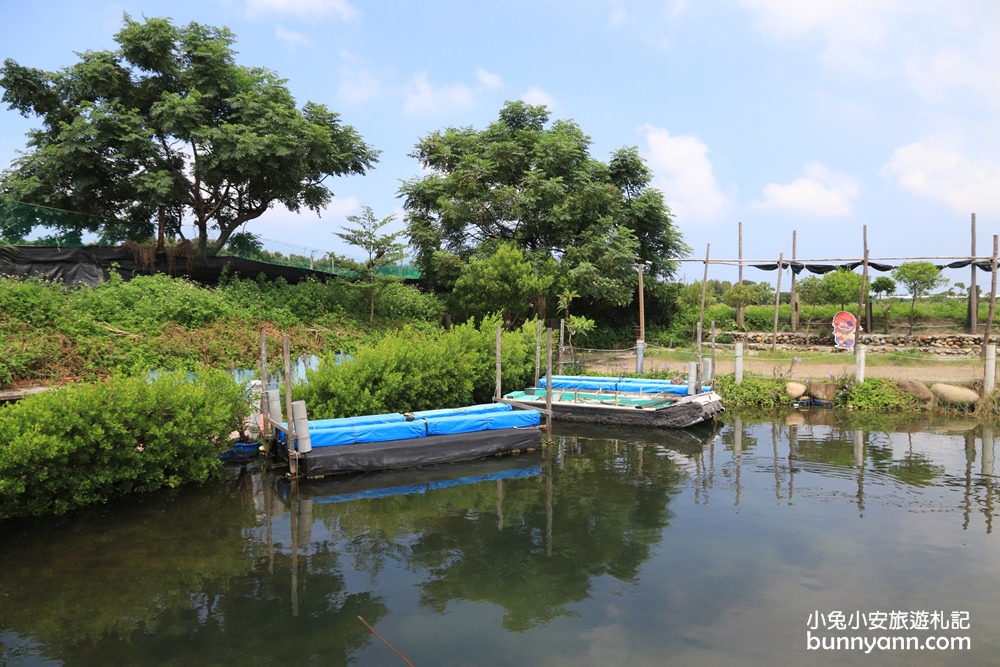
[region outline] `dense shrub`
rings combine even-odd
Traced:
[[[309,373],[307,384],[295,388],[296,397],[306,401],[312,419],[462,406],[489,401],[495,391],[495,326],[500,319],[493,317],[485,320],[478,329],[470,323],[457,326],[448,332],[426,328],[408,327],[398,332],[389,333],[354,352],[355,361],[345,364],[323,363],[318,370]],[[521,330],[502,333],[502,385],[505,391],[530,385],[534,371],[535,323],[530,321]]]
[[[732,408],[742,408],[756,410],[767,410],[791,404],[791,401],[785,392],[783,380],[758,378],[745,376],[741,384],[737,384],[733,375],[720,375],[715,378],[713,388],[721,397],[726,406]]]
[[[240,426],[249,410],[243,391],[227,373],[202,370],[196,376],[185,373],[169,373],[150,378],[116,376],[100,383],[69,386],[26,397],[19,402],[0,409],[0,520],[64,512],[129,494],[142,493],[208,479],[220,468],[219,453],[228,447],[227,435]]]

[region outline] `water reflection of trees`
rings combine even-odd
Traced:
[[[0,591],[3,597],[0,631],[34,645],[33,654],[67,664],[252,664],[260,656],[282,651],[291,664],[347,665],[355,651],[371,642],[371,634],[356,621],[359,614],[373,622],[386,615],[385,602],[369,593],[348,594],[335,554],[319,552],[310,555],[305,564],[315,594],[304,599],[297,619],[290,614],[292,590],[288,577],[290,553],[279,545],[271,549],[262,538],[261,478],[247,474],[222,484],[156,495],[85,512],[47,526],[8,523],[0,554],[5,566],[0,571]],[[0,644],[0,664],[7,664],[7,649]],[[303,633],[310,633],[309,642],[302,642]]]
[[[607,576],[633,583],[670,518],[669,499],[677,493],[683,473],[662,447],[630,441],[612,441],[561,437],[547,451],[542,474],[534,478],[507,480],[441,489],[427,495],[374,498],[361,502],[313,505],[313,516],[331,530],[351,537],[345,547],[355,566],[375,577],[389,558],[422,573],[420,604],[440,613],[456,600],[493,603],[503,610],[503,626],[512,631],[526,630],[570,612],[569,605],[589,598],[595,578]]]
[[[857,489],[854,499],[863,516],[866,500],[866,483],[882,483],[888,478],[903,486],[918,489],[943,488],[960,488],[962,492],[963,528],[968,528],[975,513],[983,514],[988,534],[991,530],[999,490],[994,469],[994,439],[992,425],[970,420],[949,419],[931,415],[922,415],[904,422],[899,418],[879,420],[869,415],[846,415],[830,410],[789,413],[784,424],[773,420],[747,420],[735,416],[722,436],[722,445],[731,450],[733,475],[737,479],[734,502],[739,503],[740,479],[745,453],[753,453],[754,466],[773,468],[777,493],[780,482],[786,477],[788,498],[791,498],[795,475],[804,471],[833,478],[855,477]],[[961,474],[949,469],[931,453],[914,449],[915,438],[942,437],[947,443],[961,437],[964,453],[964,469]],[[770,457],[760,449],[769,428],[772,453]],[[898,438],[905,435],[907,445],[901,453]],[[898,430],[866,430],[860,426],[893,428]],[[778,441],[788,444],[779,455]]]

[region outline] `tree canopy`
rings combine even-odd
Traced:
[[[0,69],[3,101],[26,117],[39,116],[43,126],[28,133],[27,149],[0,178],[0,194],[9,199],[89,214],[68,218],[28,217],[2,231],[7,238],[20,238],[39,225],[53,227],[67,239],[78,239],[85,233],[96,233],[106,242],[151,239],[159,222],[168,234],[183,239],[181,224],[194,224],[200,251],[210,256],[218,252],[232,235],[275,205],[320,212],[333,196],[324,181],[335,175],[363,174],[377,162],[378,153],[326,106],[308,102],[299,110],[283,79],[265,68],[236,65],[231,30],[193,23],[179,28],[163,17],[134,22],[126,13],[123,27],[115,36],[117,50],[81,53],[79,62],[53,73],[26,67],[8,58]]]
[[[411,242],[424,275],[446,287],[459,271],[456,265],[496,251],[505,241],[516,245],[535,266],[554,258],[559,262],[558,276],[551,289],[573,289],[586,299],[625,305],[632,301],[638,279],[634,264],[637,259],[651,261],[651,277],[665,279],[674,274],[675,265],[671,260],[689,253],[660,191],[650,187],[651,173],[634,147],[617,150],[607,164],[590,156],[591,139],[572,121],[557,120],[550,123],[547,108],[517,101],[505,103],[496,120],[483,130],[465,127],[433,132],[419,141],[412,156],[419,159],[428,174],[402,183],[401,190]]]

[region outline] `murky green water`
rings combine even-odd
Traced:
[[[1000,661],[1000,538],[992,532],[998,504],[992,432],[970,422],[920,423],[912,432],[859,430],[824,410],[775,423],[728,419],[721,431],[701,437],[561,427],[549,453],[406,474],[293,485],[252,468],[234,469],[225,484],[109,507],[48,525],[5,527],[0,550],[0,665],[406,665],[374,631],[417,665],[993,665]],[[876,644],[913,637],[969,638],[970,650],[884,650]],[[875,649],[840,650],[815,648],[838,637],[869,638]]]

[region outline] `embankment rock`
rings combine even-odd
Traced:
[[[807,387],[801,383],[792,381],[785,384],[785,391],[789,398],[793,400],[796,400],[800,398],[806,393]]]
[[[898,380],[897,383],[901,390],[913,396],[922,402],[929,403],[933,401],[934,395],[924,383],[914,380]]]
[[[958,406],[971,406],[978,402],[979,396],[977,392],[971,389],[941,383],[937,383],[930,386],[930,391],[941,403]]]

